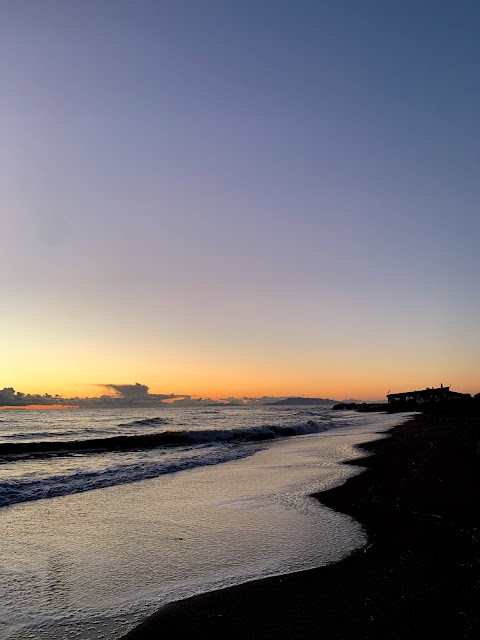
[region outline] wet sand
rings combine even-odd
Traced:
[[[390,638],[420,637],[433,638],[479,638],[480,582],[480,511],[479,506],[480,416],[418,415],[412,420],[391,430],[391,437],[362,446],[373,456],[355,462],[368,470],[341,486],[315,496],[326,506],[352,516],[364,525],[368,534],[368,546],[338,563],[321,568],[253,582],[168,604],[123,638],[131,640],[204,635],[210,638]]]

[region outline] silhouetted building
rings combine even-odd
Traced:
[[[423,390],[403,392],[402,393],[388,394],[387,397],[389,405],[400,404],[416,404],[433,403],[454,400],[466,400],[471,398],[470,394],[467,394],[451,391],[450,388],[442,385],[438,388],[427,388]]]

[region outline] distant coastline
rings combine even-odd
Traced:
[[[273,402],[266,403],[267,406],[272,406],[293,405],[297,406],[302,405],[335,405],[338,401],[336,400],[320,398],[291,397]]]

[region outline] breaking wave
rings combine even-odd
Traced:
[[[154,478],[162,475],[206,465],[213,465],[250,456],[263,447],[262,443],[276,439],[323,432],[328,428],[325,420],[299,419],[297,424],[272,425],[268,424],[239,428],[173,428],[151,433],[134,433],[130,435],[104,436],[69,440],[65,439],[48,438],[31,441],[4,442],[0,444],[0,463],[6,463],[5,472],[0,475],[0,506],[56,497]],[[169,421],[162,418],[152,418],[127,423],[118,427],[133,426],[148,427],[161,425]],[[18,463],[13,477],[7,472],[11,462]]]
[[[142,426],[154,426],[169,423],[169,418],[155,417],[151,418],[141,419],[125,423],[121,423],[117,426],[121,427]]]
[[[167,431],[152,434],[128,435],[67,441],[48,440],[29,442],[1,443],[0,448],[0,458],[37,457],[46,457],[52,455],[67,455],[71,453],[95,453],[119,451],[128,451],[166,447],[183,446],[191,444],[222,442],[253,442],[323,432],[326,428],[323,423],[315,420],[308,420],[300,424],[283,426],[273,425],[265,425],[248,429],[216,429]],[[144,424],[148,421],[137,421]]]
[[[117,464],[112,460],[110,466],[100,470],[83,470],[72,473],[54,475],[32,479],[23,478],[4,481],[0,483],[0,507],[6,506],[18,503],[56,497],[150,479],[169,473],[185,470],[201,466],[213,465],[253,455],[259,448],[254,446],[238,448],[227,445],[221,446],[209,445],[185,456],[180,455],[175,458],[165,457],[154,460],[142,460],[128,464]]]

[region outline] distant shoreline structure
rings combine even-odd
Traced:
[[[354,410],[363,412],[376,411],[385,411],[392,413],[410,411],[430,411],[441,407],[443,411],[447,408],[468,408],[475,405],[480,404],[480,393],[473,397],[469,394],[452,391],[449,386],[444,386],[442,384],[437,388],[429,388],[418,390],[395,393],[387,393],[387,403],[338,403],[332,407],[336,410]]]

